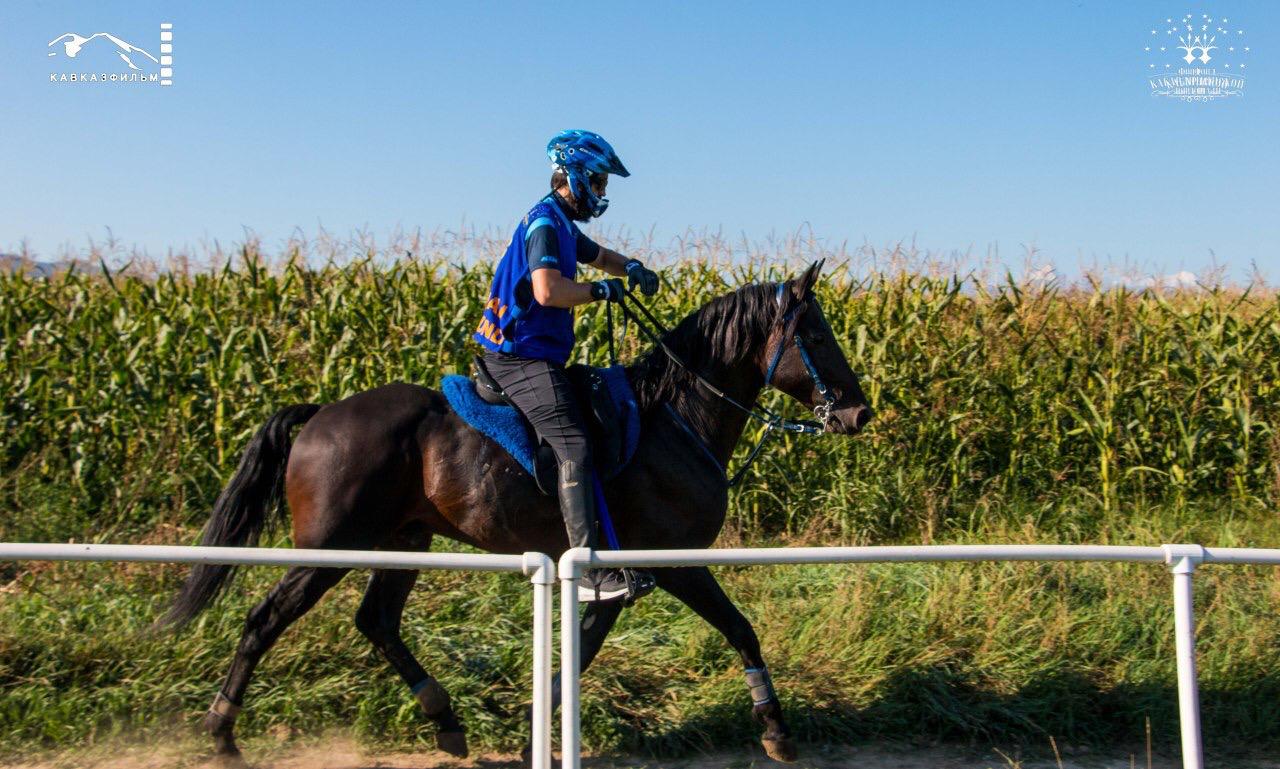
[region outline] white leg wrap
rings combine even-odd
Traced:
[[[777,698],[776,696],[767,667],[747,668],[745,672],[746,681],[749,688],[754,705],[761,705]]]
[[[225,720],[233,721],[241,711],[241,706],[234,704],[219,691],[209,709],[209,713],[213,714]]]
[[[450,703],[449,695],[434,677],[429,676],[410,689],[415,696],[424,712],[429,716],[437,716],[448,710]]]

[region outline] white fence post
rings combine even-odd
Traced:
[[[553,631],[552,608],[555,585],[555,567],[549,556],[541,553],[528,552],[524,554],[525,566],[524,573],[529,576],[533,586],[533,639],[531,729],[531,759],[532,769],[551,769],[552,695],[550,683],[552,666],[552,635]]]
[[[585,565],[591,562],[592,551],[585,548],[575,548],[564,552],[557,567],[561,585],[561,691],[562,769],[580,769],[581,764],[580,713],[580,651],[577,581],[582,576]]]
[[[1184,769],[1204,769],[1196,663],[1192,576],[1197,565],[1205,559],[1205,549],[1198,545],[1167,545],[1163,546],[1173,579],[1180,730]]]

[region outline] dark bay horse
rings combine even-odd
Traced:
[[[464,423],[435,389],[395,382],[327,405],[295,404],[274,414],[249,443],[234,477],[220,495],[201,539],[205,546],[252,546],[280,509],[281,491],[288,501],[294,546],[305,548],[427,550],[436,534],[498,553],[543,552],[556,557],[567,548],[566,532],[555,499],[539,493],[534,481],[505,450]],[[620,542],[627,548],[705,548],[715,541],[727,512],[728,484],[724,470],[749,417],[703,383],[709,383],[740,404],[752,404],[767,382],[824,416],[826,432],[854,434],[872,417],[862,390],[812,292],[822,263],[781,284],[752,284],[715,299],[688,316],[662,338],[668,350],[652,349],[626,369],[642,413],[642,442],[627,468],[606,485],[605,494]],[[255,666],[281,634],[345,575],[345,568],[291,568],[250,613],[227,677],[204,721],[220,757],[239,761],[232,728]],[[765,749],[774,759],[793,760],[797,754],[751,624],[736,608],[706,567],[656,569],[657,583],[720,631],[742,658]],[[401,614],[418,572],[375,569],[355,617],[355,625],[387,659],[437,726],[440,749],[461,757],[467,750],[462,726],[443,687],[423,669],[400,636]],[[195,565],[163,622],[181,625],[208,606],[226,586],[232,566]],[[622,610],[616,603],[590,604],[582,624],[582,669],[589,665]],[[304,424],[295,441],[290,442],[290,428]]]

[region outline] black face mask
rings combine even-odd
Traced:
[[[589,222],[592,218],[590,212],[584,204],[575,198],[567,198],[561,195],[557,191],[556,195],[557,201],[568,214],[570,219],[579,222]]]
[[[572,207],[573,209],[571,217],[574,221],[583,222],[588,222],[593,218],[591,214],[581,202],[575,200]]]

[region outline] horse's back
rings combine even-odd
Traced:
[[[419,523],[436,533],[492,551],[517,553],[530,548],[521,529],[525,526],[541,529],[558,518],[554,501],[539,494],[533,480],[505,450],[461,420],[440,391],[414,384],[397,382],[364,391],[323,406],[297,436],[286,472],[286,492],[294,523],[294,542],[299,547],[377,547],[408,523]]]

